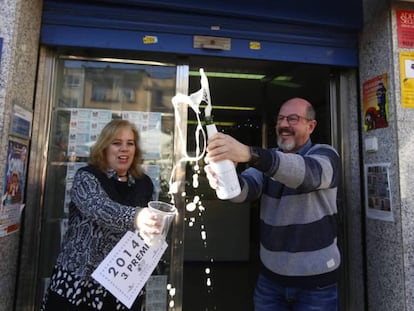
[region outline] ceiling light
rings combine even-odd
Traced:
[[[256,110],[256,107],[238,106],[227,106],[213,105],[212,107],[213,111],[214,109],[221,110],[231,110],[248,111],[252,111]],[[198,107],[202,108],[206,108],[206,105],[201,105]]]
[[[292,77],[290,76],[278,76],[274,78],[273,81],[291,81],[292,79]]]
[[[265,75],[253,74],[235,73],[215,72],[206,72],[207,77],[225,78],[242,79],[259,80],[265,77]],[[189,71],[189,75],[192,76],[200,76],[199,72],[197,71]]]
[[[214,120],[214,124],[218,126],[227,127],[235,126],[236,124],[236,122],[232,122],[218,121],[219,122],[215,121]],[[198,124],[198,121],[192,120],[187,120],[187,124],[191,125],[195,125]],[[206,123],[202,121],[203,126]]]
[[[296,88],[300,88],[301,86],[301,85],[297,83],[291,82],[288,80],[281,80],[275,79],[271,81],[271,84],[276,85],[282,86],[285,87]]]

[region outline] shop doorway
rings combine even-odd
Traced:
[[[160,91],[166,89],[166,85],[148,84],[144,91],[152,92],[154,100],[145,110],[161,113],[166,129],[172,127],[172,108],[168,104],[176,89],[181,67],[189,67],[188,82],[188,94],[200,89],[200,78],[197,74],[199,68],[204,68],[209,78],[213,107],[213,116],[219,129],[248,145],[275,147],[274,117],[279,105],[291,97],[305,97],[313,103],[317,112],[318,126],[312,141],[320,143],[331,143],[333,129],[331,111],[332,68],[319,65],[210,57],[178,57],[171,55],[152,55],[133,55],[150,61],[161,61],[173,66],[163,66],[170,74],[167,96],[160,96]],[[186,211],[181,225],[184,229],[183,245],[177,238],[176,244],[178,251],[171,253],[171,258],[175,263],[167,266],[182,299],[176,299],[176,310],[193,311],[204,310],[253,310],[252,296],[258,268],[258,202],[242,205],[219,201],[206,182],[200,161],[199,187],[193,190],[191,180],[195,163],[187,163],[184,205],[199,195],[205,211]],[[44,212],[51,217],[43,217],[43,222],[51,221],[51,231],[44,225],[42,233],[48,236],[52,244],[42,243],[39,254],[41,258],[37,273],[40,279],[20,283],[21,297],[34,296],[36,306],[40,302],[59,243],[52,238],[61,235],[51,232],[62,228],[53,200],[49,202],[51,207]],[[59,153],[53,152],[48,169],[43,166],[42,152],[33,157],[32,179],[36,184],[49,183],[48,193],[58,201],[63,213],[65,185],[52,182],[50,174],[64,167],[62,159],[55,158]],[[40,125],[49,124],[53,130],[49,134],[45,132],[37,147],[40,151],[48,146],[48,134],[50,139],[49,149],[61,133],[60,129],[65,124],[56,118],[67,119],[70,107],[55,109],[37,104],[42,109]],[[78,94],[80,99],[89,98],[76,91],[81,80],[73,79],[73,68],[54,72],[56,62],[65,63],[58,55],[44,53],[40,61],[48,66],[41,66],[46,82],[61,75],[72,77],[59,80],[61,85],[70,87],[70,95]],[[120,71],[131,73],[131,64],[116,64],[127,55],[117,55],[117,61],[94,68],[84,78],[102,78],[104,70],[111,72],[111,87],[119,84]],[[189,152],[195,144],[190,133],[194,132],[194,116],[188,113],[187,148]],[[36,189],[27,194],[29,200],[41,206],[42,189]],[[41,102],[49,102],[51,85],[44,85],[45,91]],[[21,275],[33,275],[37,266],[28,264],[29,269],[22,269]],[[125,107],[120,110],[131,110],[132,105],[126,96]],[[53,186],[63,188],[62,195],[58,198]],[[163,103],[160,107],[168,107],[168,111],[160,110],[154,104]],[[96,88],[97,97],[102,95],[100,83]],[[84,65],[85,60],[71,60],[69,64],[80,62]],[[173,150],[161,154],[166,157],[172,156]],[[125,78],[126,91],[131,80]],[[47,172],[46,181],[42,179],[43,170]],[[182,81],[183,90],[187,90],[187,84]],[[58,104],[60,96],[53,98]],[[95,110],[103,107],[88,107]],[[241,164],[238,171],[245,169]],[[67,174],[64,168],[62,174]],[[46,260],[44,254],[49,254]],[[105,110],[119,110],[114,108]]]
[[[183,300],[183,310],[201,311],[210,310],[233,310],[248,311],[253,310],[253,293],[259,266],[258,252],[259,244],[258,222],[259,218],[259,202],[247,204],[234,204],[230,202],[218,200],[201,173],[198,189],[191,189],[191,178],[195,172],[191,163],[187,166],[186,183],[186,202],[201,202],[201,210],[186,211],[184,235]],[[189,94],[200,88],[200,78],[197,72],[201,66],[208,75],[213,109],[213,117],[219,130],[231,135],[245,144],[266,147],[274,147],[276,142],[274,117],[280,105],[286,100],[293,97],[304,97],[314,104],[317,114],[318,126],[312,137],[313,143],[331,143],[331,121],[330,84],[332,80],[332,69],[326,66],[292,63],[280,63],[248,60],[244,61],[212,58],[189,58],[190,73],[189,84]],[[195,130],[194,119],[189,113],[188,138],[188,149],[195,145],[191,135]],[[246,167],[240,164],[237,169],[241,171]],[[203,163],[197,163],[203,173]]]

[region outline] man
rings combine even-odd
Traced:
[[[231,201],[236,202],[252,201],[260,197],[260,254],[261,268],[254,295],[255,311],[301,310],[337,310],[337,273],[340,263],[340,256],[337,244],[336,216],[337,212],[336,201],[339,160],[338,153],[330,145],[312,144],[310,137],[316,126],[315,111],[309,102],[300,98],[293,98],[283,104],[276,118],[276,129],[278,148],[268,149],[246,146],[230,136],[219,133],[209,139],[208,144],[206,162],[229,159],[236,163],[247,162],[251,165],[239,177],[242,189],[241,194]],[[211,187],[215,188],[218,182],[215,174],[208,164],[205,170]]]

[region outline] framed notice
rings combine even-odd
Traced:
[[[390,163],[379,163],[377,164],[373,164],[365,165],[365,187],[366,213],[367,217],[388,221],[393,221],[392,205],[390,195],[389,169]]]
[[[414,48],[414,11],[410,10],[397,10],[396,13],[397,28],[398,44],[398,48]]]
[[[25,109],[17,105],[16,104],[13,108],[13,113],[11,123],[10,135],[12,135],[25,139],[30,139],[31,132],[32,118],[32,112]]]
[[[414,52],[400,52],[400,75],[401,97],[401,101],[402,107],[407,108],[414,108]]]

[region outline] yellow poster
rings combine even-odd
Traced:
[[[414,52],[400,52],[400,75],[401,95],[401,99],[402,107],[407,108],[414,108]]]
[[[363,98],[364,120],[364,128],[366,131],[380,128],[384,128],[388,126],[388,91],[387,93],[388,85],[387,74],[385,73],[364,82],[363,85]]]

